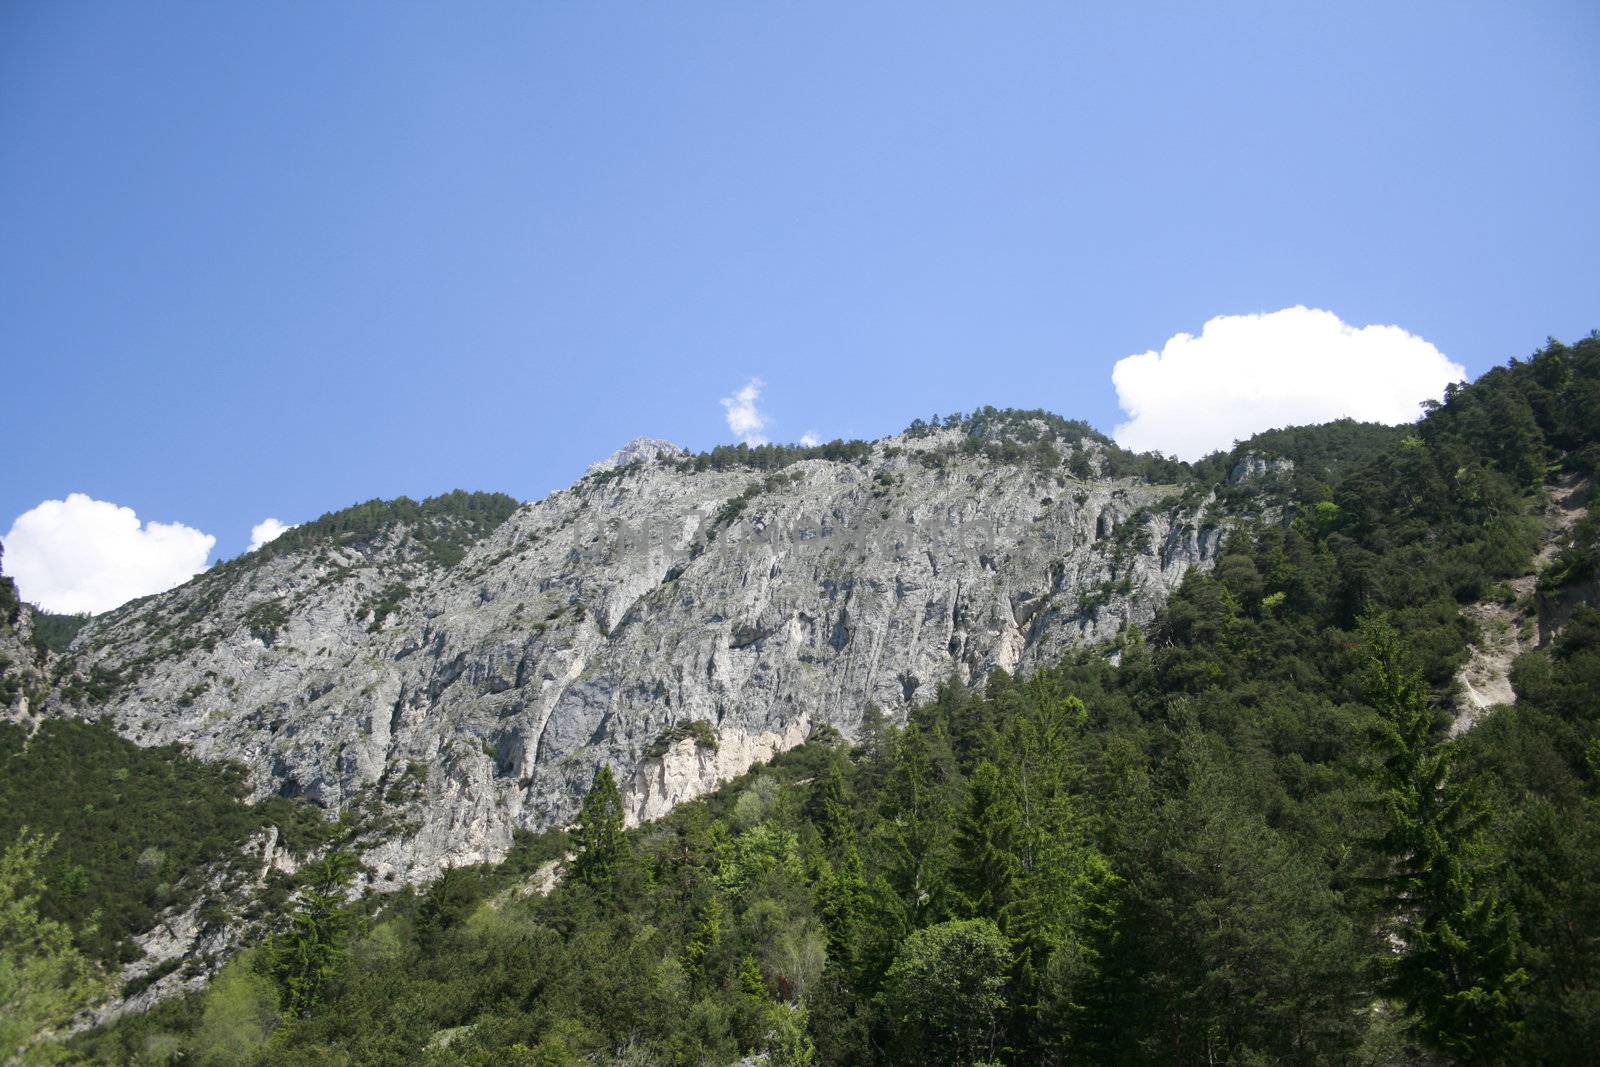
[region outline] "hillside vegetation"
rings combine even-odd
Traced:
[[[1019,680],[997,672],[978,693],[948,684],[901,727],[872,714],[854,747],[825,730],[801,748],[659,822],[623,833],[616,784],[602,771],[573,832],[525,840],[504,866],[457,870],[370,913],[338,907],[333,868],[274,940],[231,966],[209,992],[80,1040],[77,1050],[102,1061],[434,1064],[727,1063],[758,1053],[769,1063],[1593,1063],[1600,1036],[1600,612],[1580,603],[1557,639],[1514,664],[1517,700],[1456,741],[1444,733],[1454,676],[1474,633],[1460,607],[1532,567],[1543,487],[1554,477],[1593,479],[1600,456],[1600,339],[1556,345],[1456,390],[1404,434],[1347,424],[1280,435],[1301,461],[1291,521],[1238,531],[1211,575],[1192,574],[1152,627]],[[1577,525],[1540,596],[1570,595],[1593,569],[1593,524]],[[543,863],[563,856],[564,878],[546,895]]]

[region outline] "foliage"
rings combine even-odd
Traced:
[[[306,1017],[323,1005],[330,984],[338,974],[355,920],[345,906],[346,887],[358,868],[355,860],[346,853],[334,852],[311,864],[304,873],[302,888],[288,928],[267,941],[259,965],[277,988],[280,1008],[291,1017]]]
[[[34,646],[58,654],[65,653],[78,632],[88,623],[90,617],[87,613],[71,614],[55,614],[33,610],[31,620],[31,636]],[[4,606],[0,601],[0,614],[4,612]]]
[[[0,542],[0,632],[7,631],[16,624],[21,608],[21,602],[14,581],[3,571],[4,545]]]
[[[645,759],[657,759],[665,755],[673,746],[686,739],[693,739],[696,749],[713,752],[719,747],[715,729],[708,720],[690,720],[674,724],[666,729],[644,749],[641,756]]]
[[[887,1013],[899,1032],[900,1054],[906,1062],[964,1065],[991,1058],[996,1050],[999,1016],[1004,1006],[1011,952],[1009,944],[991,920],[980,918],[945,922],[912,932],[904,941],[885,977],[883,999]]]
[[[397,611],[411,593],[410,587],[402,582],[394,582],[385,586],[370,603],[358,609],[356,616],[358,620],[365,618],[370,614],[370,621],[367,628],[368,632],[378,632],[389,615]]]
[[[623,836],[623,816],[620,794],[610,767],[604,765],[597,773],[591,787],[584,800],[573,835],[576,856],[572,869],[574,878],[597,892],[606,892],[615,889],[619,865],[625,856],[627,846]]]
[[[42,869],[54,843],[49,839],[25,830],[0,855],[0,1054],[10,1063],[14,1054],[24,1063],[56,1062],[62,1053],[51,1032],[69,1021],[76,1012],[93,1001],[103,989],[104,982],[96,967],[74,947],[71,931],[62,923],[40,914],[40,900],[48,890]]]
[[[1592,510],[1572,525],[1548,568],[1541,574],[1538,585],[1541,592],[1554,593],[1564,588],[1592,581],[1600,574],[1600,514]]]
[[[397,894],[331,969],[316,1006],[281,1026],[254,1063],[727,1063],[764,1054],[770,1063],[1223,1063],[1593,1062],[1600,1024],[1600,610],[1573,603],[1559,638],[1519,658],[1511,674],[1519,699],[1455,740],[1445,730],[1456,673],[1476,632],[1460,606],[1531,568],[1548,481],[1593,475],[1600,458],[1600,338],[1499,367],[1401,432],[1355,424],[1271,433],[1186,473],[1157,456],[1132,471],[1204,486],[1250,448],[1293,452],[1296,476],[1235,487],[1242,502],[1282,504],[1284,520],[1235,528],[1210,574],[1190,574],[1147,630],[1127,629],[1110,648],[1079,651],[1018,681],[998,670],[971,688],[955,680],[903,718],[864,708],[855,748],[815,740],[655,823],[624,832],[620,796],[608,770],[596,776],[573,833],[522,841],[505,865],[452,872],[419,894]],[[1069,464],[1085,455],[1068,431],[1034,412],[955,418],[976,453]],[[157,1037],[192,1049],[204,1014],[199,998],[84,1040],[124,1051]],[[573,846],[565,880],[544,896],[531,879]]]
[[[690,472],[735,470],[742,469],[776,471],[800,462],[815,459],[849,463],[862,461],[871,455],[872,443],[860,440],[835,440],[820,445],[810,446],[771,444],[751,445],[742,443],[735,445],[720,445],[708,451],[674,460],[677,469]]]
[[[1213,453],[1197,461],[1192,467],[1201,481],[1212,484],[1226,480],[1238,462],[1250,454],[1288,459],[1294,464],[1297,497],[1313,499],[1351,471],[1398,446],[1410,431],[1408,427],[1359,422],[1345,418],[1319,425],[1281,428],[1262,431],[1237,444],[1230,450]]]
[[[212,863],[242,861],[238,849],[264,826],[278,825],[285,845],[304,849],[328,834],[328,826],[311,806],[276,797],[254,806],[244,804],[245,778],[241,768],[189,759],[175,746],[141,747],[118,736],[107,724],[53,718],[42,723],[30,739],[22,726],[0,722],[0,843],[16,842],[28,826],[55,841],[42,874],[49,889],[40,902],[44,916],[75,929],[78,946],[93,957],[110,962],[127,962],[133,950],[126,938],[149,928],[163,908],[188,906],[201,891],[199,874]]]
[[[324,515],[312,521],[294,527],[248,555],[223,566],[256,562],[327,545],[360,548],[370,545],[391,530],[403,526],[426,559],[439,566],[450,567],[461,560],[469,548],[486,537],[518,508],[517,500],[505,494],[456,490],[418,502],[403,496],[388,501],[375,499]]]
[[[244,613],[243,620],[253,635],[269,646],[275,642],[279,629],[288,623],[288,614],[281,598],[274,598],[253,606]]]
[[[1517,963],[1517,929],[1498,899],[1479,890],[1471,864],[1477,833],[1489,814],[1452,774],[1453,750],[1434,736],[1421,677],[1406,667],[1396,634],[1382,620],[1363,620],[1362,631],[1368,645],[1369,699],[1376,712],[1373,729],[1380,803],[1384,816],[1380,834],[1370,844],[1384,863],[1379,880],[1397,922],[1393,933],[1400,947],[1386,986],[1409,1007],[1425,1042],[1466,1062],[1500,1060],[1514,1035],[1514,997],[1529,976]]]
[[[191,1055],[198,1064],[223,1066],[247,1061],[265,1051],[267,1042],[280,1024],[278,991],[271,980],[259,972],[259,952],[252,948],[229,961],[215,977],[201,998],[201,1012],[192,1043]]]

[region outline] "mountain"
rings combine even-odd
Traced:
[[[408,777],[422,787],[390,817],[397,829],[363,855],[379,885],[429,880],[447,867],[501,859],[517,832],[568,824],[599,767],[614,769],[630,823],[653,818],[829,726],[853,739],[869,704],[900,718],[948,679],[975,684],[994,670],[1024,671],[1149,620],[1191,567],[1209,568],[1226,524],[1213,495],[1194,482],[1159,484],[1111,470],[1130,459],[1073,424],[1037,413],[985,413],[871,443],[713,453],[699,460],[663,442],[636,440],[567,489],[521,507],[502,497],[464,494],[422,502],[370,503],[314,521],[177,589],[94,619],[71,645],[72,682],[60,688],[44,714],[103,717],[139,745],[181,743],[197,757],[245,765],[253,796],[300,796],[333,813],[371,805]],[[1238,464],[1237,479],[1283,476],[1293,465],[1256,458]]]
[[[20,1041],[88,1006],[66,1051],[98,1062],[377,1063],[1593,1063],[1600,1015],[1600,519],[1591,509],[1600,459],[1600,335],[1453,386],[1415,425],[1286,427],[1194,464],[1127,454],[1086,426],[1040,412],[981,410],[873,442],[629,452],[534,505],[487,493],[368,503],[317,520],[178,589],[91,621],[60,654],[0,586],[10,724],[0,724],[0,901],[8,901],[0,946],[26,962],[35,996],[0,1000]]]
[[[636,437],[616,452],[604,459],[591,464],[585,471],[586,476],[601,474],[638,463],[647,463],[662,459],[678,459],[688,456],[687,451],[670,442],[655,438]]]

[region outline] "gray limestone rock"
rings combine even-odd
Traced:
[[[80,671],[98,664],[125,679],[106,705],[81,709],[55,697],[52,714],[109,715],[120,732],[142,744],[182,742],[199,758],[236,760],[248,768],[256,795],[299,794],[335,811],[414,784],[391,828],[365,856],[380,887],[431,878],[444,866],[498,859],[509,849],[513,831],[568,824],[599,765],[615,768],[631,820],[650,819],[802,740],[824,722],[853,738],[869,702],[900,716],[949,677],[976,684],[995,668],[1025,672],[1076,645],[1109,640],[1126,624],[1146,624],[1191,567],[1209,568],[1222,536],[1207,499],[1131,480],[1071,477],[1066,467],[994,461],[959,448],[959,432],[882,439],[859,463],[807,458],[776,472],[689,469],[675,445],[639,439],[571,487],[522,507],[451,567],[413,551],[402,527],[366,545],[317,544],[216,569],[180,588],[95,619],[74,645]],[[715,748],[687,740],[651,747],[677,724],[709,723]]]

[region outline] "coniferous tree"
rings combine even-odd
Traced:
[[[875,800],[882,787],[892,761],[897,730],[877,705],[868,702],[862,713],[855,768],[852,777],[858,796]]]
[[[595,891],[608,892],[615,888],[620,866],[627,846],[623,833],[624,821],[620,793],[610,766],[601,766],[582,804],[577,825],[573,832],[576,855],[573,865],[573,874],[581,882]]]
[[[329,986],[339,971],[355,921],[345,906],[345,889],[357,870],[355,858],[345,853],[332,853],[308,867],[305,884],[287,930],[268,940],[261,965],[278,986],[281,1008],[291,1017],[307,1017],[323,1004]]]
[[[854,838],[853,818],[850,812],[847,789],[840,760],[831,760],[808,799],[803,813],[817,828],[825,844],[831,849],[838,850],[846,841]]]
[[[890,776],[884,785],[885,819],[881,826],[886,875],[900,901],[909,927],[917,927],[944,907],[954,811],[959,781],[947,735],[936,723],[930,727],[912,724],[900,736]]]
[[[854,979],[868,932],[865,928],[868,894],[854,820],[851,813],[840,763],[833,760],[809,798],[808,809],[828,854],[817,857],[813,865],[812,877],[816,907],[827,933],[829,965],[840,971],[850,980]]]
[[[726,910],[720,895],[713,894],[706,898],[693,932],[684,950],[684,965],[692,980],[698,985],[705,985],[714,979],[713,969],[723,940]]]
[[[969,694],[959,676],[953,674],[940,687],[935,707],[949,734],[953,750],[961,768],[967,770],[974,766],[994,744],[992,718],[993,704],[988,700]],[[996,687],[1003,686],[1004,682],[994,682]]]
[[[476,902],[468,874],[459,868],[447,867],[438,879],[429,885],[418,904],[415,924],[418,941],[425,950],[433,950],[441,943],[445,934],[460,924],[467,912]]]
[[[1467,1062],[1496,1062],[1516,1033],[1515,996],[1528,977],[1519,964],[1515,921],[1494,895],[1477,886],[1471,860],[1487,813],[1466,785],[1452,776],[1453,749],[1434,733],[1432,713],[1421,677],[1406,665],[1404,651],[1391,625],[1368,617],[1360,627],[1368,645],[1368,698],[1376,713],[1372,736],[1379,761],[1375,774],[1384,821],[1381,834],[1369,842],[1383,865],[1376,880],[1396,920],[1394,935],[1400,946],[1398,957],[1386,965],[1386,988],[1415,1014],[1417,1035],[1440,1052]]]
[[[997,923],[1002,931],[1007,929],[1018,871],[1015,850],[1019,821],[1015,803],[996,765],[986,760],[978,764],[968,781],[965,807],[957,830],[953,878],[961,909],[967,916],[987,918]]]

